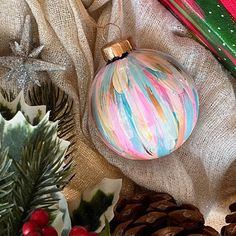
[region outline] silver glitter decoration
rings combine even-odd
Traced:
[[[40,86],[40,81],[39,77],[38,72],[45,71],[52,71],[65,70],[65,67],[52,63],[47,62],[39,59],[37,59],[42,51],[44,46],[42,45],[36,48],[32,48],[31,43],[32,45],[32,32],[31,19],[29,15],[27,15],[24,23],[23,30],[20,42],[20,44],[17,42],[9,43],[14,56],[6,56],[0,57],[0,65],[11,70],[5,75],[6,81],[15,80],[17,84],[17,89],[22,90],[26,93],[29,84],[34,83]]]

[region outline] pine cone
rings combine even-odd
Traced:
[[[232,214],[227,215],[225,219],[227,224],[229,225],[224,226],[221,230],[221,235],[224,236],[236,236],[236,202],[232,204],[229,207],[230,210]]]
[[[131,198],[127,199],[121,199],[116,207],[114,220],[111,223],[111,228],[112,236],[187,236],[185,235],[194,236],[219,236],[219,232],[208,226],[204,226],[204,219],[198,208],[192,205],[188,204],[177,205],[175,199],[170,195],[166,193],[157,193],[149,191],[147,192],[138,194]]]

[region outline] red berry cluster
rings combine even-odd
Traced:
[[[49,216],[48,212],[42,209],[36,209],[31,215],[29,221],[28,221],[24,224],[22,228],[22,232],[24,236],[58,236],[57,232],[53,227],[48,225],[49,223]]]
[[[81,226],[74,226],[71,230],[69,236],[97,236],[99,235],[95,232],[87,232],[89,231],[85,228]]]

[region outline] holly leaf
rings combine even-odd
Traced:
[[[65,162],[65,154],[70,143],[57,137],[57,130],[58,122],[49,122],[49,114],[48,112],[38,124],[39,125],[34,126],[27,122],[24,115],[19,110],[12,120],[6,120],[0,115],[0,147],[4,150],[8,149],[7,159],[12,160],[12,164],[8,169],[8,171],[14,172],[13,178],[8,181],[14,181],[14,184],[11,196],[6,199],[0,196],[0,200],[1,204],[13,204],[12,213],[3,219],[5,226],[9,221],[12,225],[7,229],[9,234],[3,234],[7,236],[14,235],[20,235],[22,224],[26,221],[33,210],[37,208],[49,209],[50,214],[56,211],[50,207],[58,203],[58,198],[54,193],[61,191],[63,187],[67,184],[71,176],[70,169],[72,164],[71,160]]]
[[[55,131],[57,128],[57,122],[49,122],[49,112],[47,113],[37,126],[33,126],[29,123],[21,112],[18,112],[12,120],[6,121],[0,114],[0,136],[1,144],[3,149],[10,147],[8,154],[10,158],[18,161],[21,160],[23,148],[33,143],[37,143],[37,139],[38,141],[41,130],[47,130],[47,132],[52,134],[54,139],[58,139],[61,144],[60,152],[65,152],[69,144],[70,143],[61,139],[57,138]],[[43,137],[39,138],[43,140]]]
[[[72,218],[73,225],[80,225],[86,227],[90,231],[95,231],[99,233],[104,229],[106,218],[109,223],[113,219],[114,215],[114,208],[118,201],[121,188],[122,184],[122,179],[108,179],[106,178],[101,181],[101,183],[96,186],[93,189],[89,189],[84,192],[78,209],[74,210]]]
[[[5,120],[10,120],[15,116],[18,111],[21,111],[24,116],[29,123],[33,125],[36,125],[42,120],[46,113],[46,106],[42,105],[38,106],[30,106],[26,104],[24,97],[23,91],[19,93],[19,94],[13,101],[9,101],[5,99],[3,95],[0,92],[0,112],[2,116]]]
[[[55,208],[57,209],[56,216],[55,220],[53,221],[52,225],[57,231],[58,235],[65,236],[67,236],[69,233],[71,229],[71,221],[69,213],[67,201],[66,201],[65,197],[62,192],[59,192],[55,194],[56,196],[59,200],[58,204],[56,204]]]
[[[98,190],[91,200],[90,202],[85,201],[82,199],[78,210],[74,212],[73,219],[74,224],[85,226],[89,231],[95,231],[100,225],[100,221],[99,219],[101,215],[105,212],[112,203],[114,196],[113,194],[106,194],[100,190]]]
[[[108,221],[109,220],[105,219],[105,227],[101,233],[100,232],[99,236],[111,236],[110,230],[110,226]]]

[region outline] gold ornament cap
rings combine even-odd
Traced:
[[[122,39],[114,41],[111,42],[106,45],[102,48],[102,49],[103,56],[106,62],[111,61],[115,58],[121,58],[123,54],[131,52],[133,50],[133,46],[132,39],[130,38],[125,38],[127,39]]]

